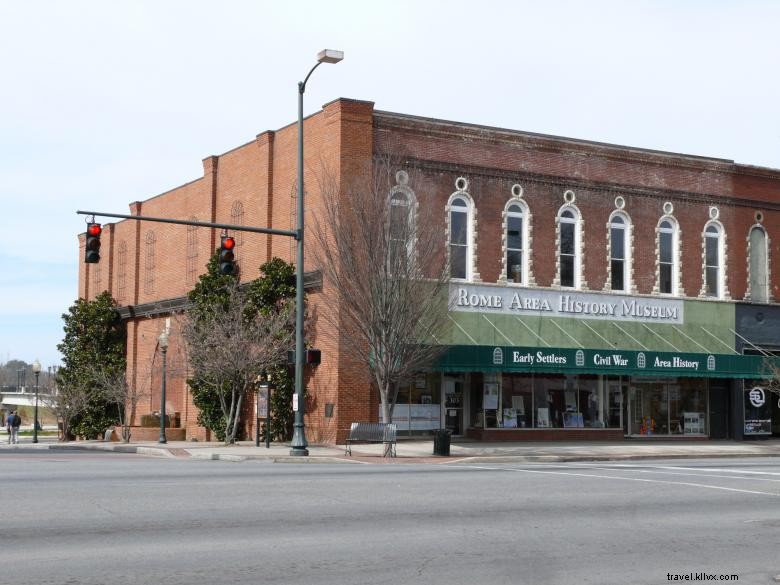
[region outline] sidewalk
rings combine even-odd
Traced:
[[[37,445],[31,444],[31,437],[21,437],[19,445],[8,445],[3,434],[0,438],[0,449],[29,448],[59,450],[97,450],[139,454],[148,456],[229,461],[260,460],[271,463],[350,463],[355,464],[378,463],[382,464],[427,463],[438,464],[455,463],[611,461],[678,458],[755,457],[780,456],[780,439],[752,441],[733,441],[725,440],[699,441],[629,440],[613,442],[548,442],[486,443],[455,439],[452,443],[449,457],[433,456],[433,440],[398,440],[396,458],[382,458],[382,444],[356,445],[352,447],[353,456],[344,456],[344,447],[308,445],[309,457],[291,456],[289,443],[274,443],[267,450],[262,442],[259,448],[252,442],[243,442],[229,447],[220,443],[186,442],[171,442],[164,444],[153,442],[133,442],[128,444],[96,441],[57,442],[56,437],[40,437]]]

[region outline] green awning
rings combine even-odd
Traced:
[[[435,369],[446,372],[527,372],[573,374],[592,374],[677,377],[761,378],[764,370],[765,358],[761,356],[729,354],[616,350],[553,348],[534,346],[488,346],[458,345],[449,347],[440,359]]]

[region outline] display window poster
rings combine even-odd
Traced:
[[[485,383],[483,391],[483,409],[488,410],[494,410],[498,409],[498,383]]]

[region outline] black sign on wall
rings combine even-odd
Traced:
[[[744,397],[744,435],[771,435],[772,431],[771,406],[771,393],[766,389],[757,381],[745,380],[743,393]]]

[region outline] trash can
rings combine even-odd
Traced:
[[[433,454],[440,456],[450,456],[450,442],[451,432],[446,429],[438,429],[433,432],[434,443],[433,448]]]

